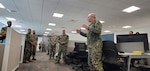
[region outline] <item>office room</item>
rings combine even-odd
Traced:
[[[0,0],[0,61],[0,71],[111,71],[150,71],[150,52],[149,48],[150,38],[150,20],[149,22],[150,14],[150,0]],[[108,52],[103,49],[105,46],[110,45],[109,48],[114,47],[116,54],[116,59],[113,55],[113,51],[111,56],[109,56],[109,50]],[[110,61],[119,63],[113,65]],[[87,35],[82,34],[87,32]],[[128,32],[134,32],[131,34]],[[98,60],[100,61],[93,61]]]

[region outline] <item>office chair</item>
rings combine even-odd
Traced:
[[[77,60],[78,61],[74,67],[73,65],[73,69],[75,69],[77,71],[81,69],[81,70],[86,71],[87,71],[87,67],[88,67],[87,63],[88,53],[86,51],[86,44],[85,43],[81,43],[75,42],[74,54],[73,58]],[[77,66],[77,64],[78,64],[78,65]]]
[[[65,58],[67,60],[65,61],[68,65],[71,64],[77,64],[75,65],[79,64],[79,61],[81,61],[75,58],[78,56],[79,51],[85,51],[86,49],[86,44],[84,43],[75,42],[74,44],[75,46],[74,50],[68,54],[67,54]]]
[[[115,43],[112,41],[103,41],[102,54],[102,60],[104,71],[122,71],[121,67],[122,68],[123,65],[123,71],[125,68],[122,63],[121,64],[118,60],[119,57],[117,49]]]
[[[142,65],[144,66],[139,66],[138,70],[141,71],[150,71],[150,65]]]
[[[83,71],[88,71],[88,63],[87,65],[88,53],[85,51],[78,51],[78,53],[76,55],[75,59],[80,60],[80,63],[79,61],[78,65],[73,66],[73,70],[74,68],[76,71],[79,71],[81,69]],[[75,69],[75,68],[76,68],[77,69]]]

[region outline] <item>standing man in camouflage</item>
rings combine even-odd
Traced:
[[[64,56],[66,55],[68,42],[69,40],[69,36],[65,33],[65,29],[62,30],[62,36],[61,34],[58,38],[59,48],[58,52],[58,56],[56,60],[56,64],[60,62],[61,56],[62,53],[63,55],[63,62],[64,60]]]
[[[7,24],[8,26],[2,28],[0,34],[2,37],[2,42],[6,43],[4,41],[5,37],[6,39],[7,28],[10,28],[12,26],[12,22],[11,21],[7,21]]]
[[[56,35],[55,35],[53,32],[49,41],[50,49],[50,58],[49,58],[50,60],[52,56],[53,59],[56,51],[56,47],[57,41],[58,40]]]
[[[81,26],[87,29],[87,33],[80,32],[82,31],[78,29],[77,28],[77,33],[79,33],[83,36],[87,37],[87,46],[89,51],[88,54],[88,65],[90,66],[90,70],[93,71],[103,71],[102,60],[101,62],[102,50],[102,42],[100,37],[101,35],[102,24],[97,20],[96,19],[96,15],[94,13],[90,13],[88,16],[88,20],[91,24],[90,25],[84,24]]]
[[[30,60],[32,49],[32,41],[31,37],[32,39],[31,30],[29,27],[28,32],[25,37],[25,41],[24,54],[24,58],[23,62],[26,63],[30,62],[32,60]]]
[[[32,60],[36,60],[35,57],[37,44],[38,38],[36,35],[35,30],[33,30],[32,39],[33,43],[32,48]]]

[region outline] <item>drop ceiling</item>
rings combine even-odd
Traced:
[[[49,32],[50,35],[53,32],[57,34],[61,34],[61,29],[64,28],[67,30],[67,33],[70,33],[78,28],[81,28],[81,25],[87,23],[85,24],[89,24],[87,20],[87,15],[90,13],[94,13],[97,15],[97,19],[105,21],[105,23],[103,23],[102,33],[105,34],[103,31],[108,30],[110,30],[112,33],[124,30],[131,30],[137,28],[145,27],[146,26],[150,26],[150,4],[150,0],[0,0],[0,4],[1,2],[5,7],[5,9],[0,8],[0,22],[6,24],[7,19],[5,18],[7,17],[11,17],[16,19],[16,21],[13,21],[13,27],[15,30],[19,30],[22,29],[26,30],[29,28],[35,30],[38,35],[43,35],[43,34],[48,31],[46,29],[49,28],[53,30],[47,32]],[[128,13],[122,12],[122,10],[131,6],[136,6],[141,8],[141,9],[132,13]],[[63,18],[59,18],[53,17],[53,13],[59,13],[64,14]],[[132,28],[128,29],[123,29],[122,26],[125,26],[128,25],[132,26]],[[48,23],[54,23],[57,25],[55,26],[49,26]],[[20,25],[23,26],[19,28],[14,26],[15,25]]]

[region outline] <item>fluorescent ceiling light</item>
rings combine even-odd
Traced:
[[[5,8],[3,4],[1,2],[0,4],[0,8]]]
[[[24,29],[20,29],[21,32],[25,32],[25,30]]]
[[[131,6],[127,8],[122,10],[122,11],[127,13],[131,13],[140,9],[140,8],[135,6]]]
[[[124,26],[121,28],[131,28],[133,26]]]
[[[47,36],[49,34],[44,34],[42,35]]]
[[[16,19],[14,18],[6,17],[6,19],[12,21],[16,21]]]
[[[49,32],[44,32],[47,34],[49,34]]]
[[[62,18],[64,15],[59,13],[54,13],[53,16],[54,17]]]
[[[71,31],[71,33],[78,33],[75,31]]]
[[[106,33],[110,32],[112,31],[107,30],[103,31]]]
[[[86,28],[81,27],[81,30],[86,30]]]
[[[50,31],[53,29],[48,28],[45,30]]]
[[[100,20],[99,19],[100,23],[104,23],[104,21]]]
[[[56,24],[54,23],[49,23],[48,25],[52,26],[56,26]]]
[[[19,25],[15,25],[15,27],[21,28],[23,26]]]

